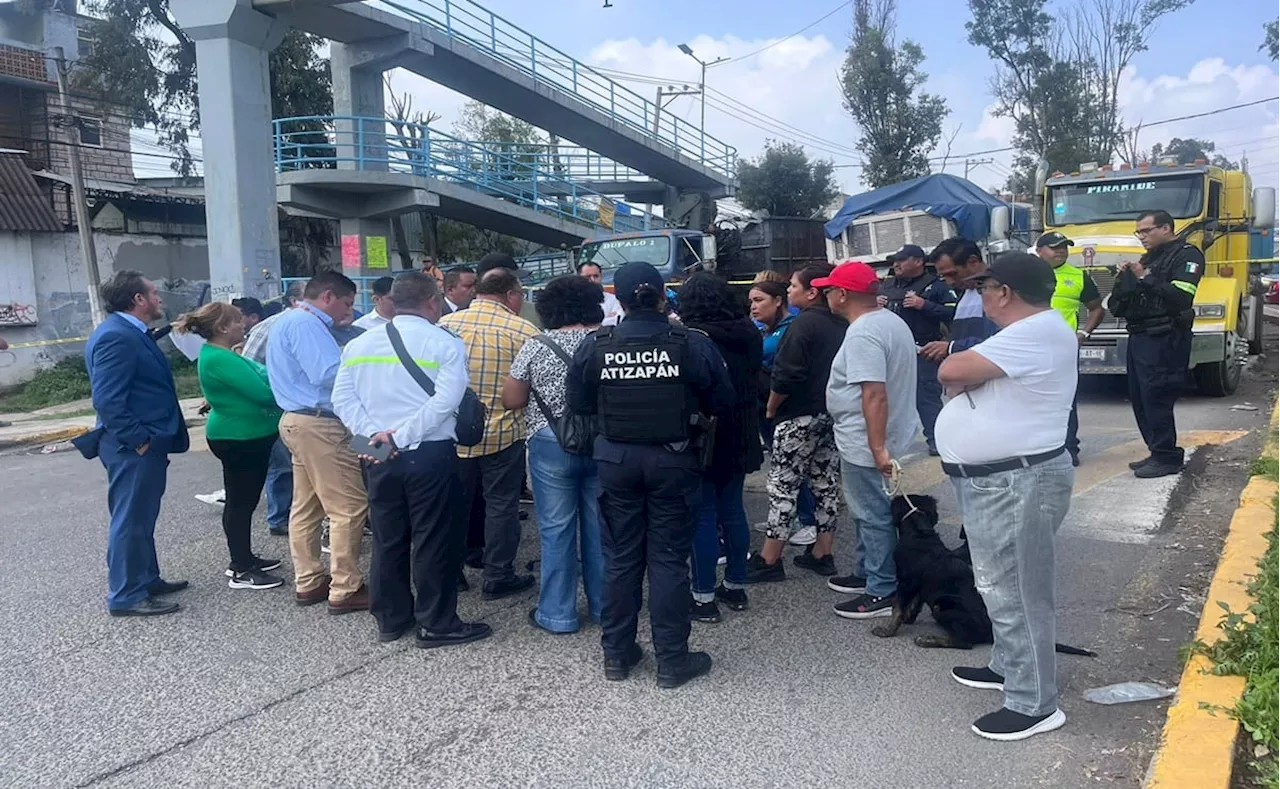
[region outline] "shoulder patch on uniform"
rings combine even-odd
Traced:
[[[1195,274],[1199,272],[1200,266],[1199,262],[1193,261],[1188,261],[1185,266],[1186,272],[1190,274]]]

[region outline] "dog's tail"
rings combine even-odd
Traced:
[[[1074,646],[1059,643],[1055,643],[1055,652],[1063,654],[1092,657],[1096,657],[1099,655],[1095,652]]]

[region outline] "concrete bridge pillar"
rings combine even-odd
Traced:
[[[250,0],[170,0],[175,19],[195,43],[202,128],[206,214],[212,297],[222,301],[241,294],[267,300],[281,294],[279,237],[268,64],[268,52],[280,43],[288,27],[284,22],[253,10]]]
[[[364,50],[333,41],[330,54],[334,107],[338,169],[388,172],[390,161],[403,159],[396,141],[388,138],[389,125],[385,120],[385,100],[382,64],[371,60]],[[391,273],[388,260],[395,254],[390,220],[386,218],[363,218],[345,217],[340,220],[343,271],[349,276],[381,276]]]

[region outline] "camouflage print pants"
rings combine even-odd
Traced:
[[[814,416],[801,416],[776,424],[766,489],[770,502],[766,536],[773,539],[788,539],[797,509],[797,498],[802,482],[807,480],[816,502],[815,513],[818,533],[834,531],[841,504],[840,481],[840,457],[835,443],[832,416],[822,413]]]

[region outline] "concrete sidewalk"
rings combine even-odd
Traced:
[[[0,451],[37,447],[54,446],[91,430],[97,422],[91,400],[85,399],[30,412],[0,413]],[[204,424],[205,418],[197,413],[203,398],[189,398],[179,402],[189,427]]]

